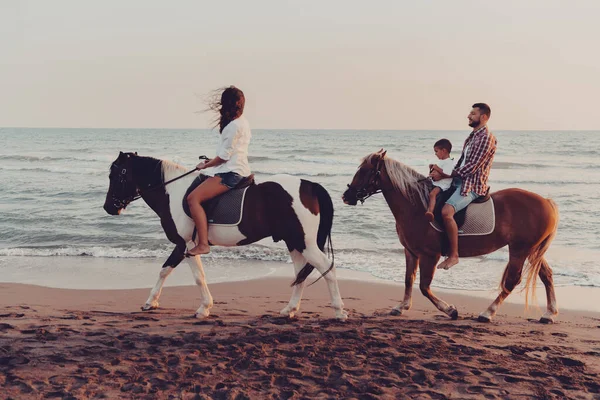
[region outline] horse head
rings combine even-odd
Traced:
[[[105,211],[111,215],[118,215],[140,193],[133,179],[133,160],[137,157],[137,153],[120,153],[116,160],[111,164],[109,176],[109,186],[104,205]]]
[[[380,176],[384,163],[385,156],[387,152],[382,149],[380,151],[370,154],[364,158],[352,180],[342,197],[345,204],[352,205],[356,205],[358,201],[364,202],[365,199],[381,191],[381,180]]]

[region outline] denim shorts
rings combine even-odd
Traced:
[[[243,178],[240,174],[233,172],[229,172],[225,173],[218,173],[214,175],[217,176],[221,178],[221,184],[231,189],[235,188],[244,177]]]
[[[455,191],[446,202],[446,204],[451,205],[454,209],[456,213],[462,210],[468,206],[472,202],[480,196],[471,190],[465,197],[461,193],[462,181],[458,179],[454,179],[453,186],[457,188]]]

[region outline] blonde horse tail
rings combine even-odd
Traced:
[[[553,215],[550,216],[554,221],[554,225],[550,233],[538,244],[532,250],[528,257],[527,264],[524,271],[526,275],[525,294],[525,306],[528,307],[529,299],[529,294],[531,291],[532,299],[535,300],[536,280],[544,261],[544,255],[548,249],[557,232],[559,217],[558,206],[552,199],[546,199],[549,203],[553,211]]]

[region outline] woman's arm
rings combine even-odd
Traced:
[[[224,163],[228,161],[231,157],[236,141],[237,137],[239,136],[237,127],[235,124],[229,123],[223,130],[221,134],[222,136],[222,145],[219,154],[216,155],[216,157],[204,163],[198,164],[197,169],[201,170],[205,168],[215,167]]]
[[[228,160],[226,160],[221,159],[218,155],[214,158],[198,164],[196,168],[197,170],[201,170],[207,168],[215,167],[224,163]]]

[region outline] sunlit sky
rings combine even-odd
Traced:
[[[494,129],[546,129],[565,130],[600,129],[597,117],[600,92],[600,1],[446,1],[351,1],[257,1],[38,1],[0,0],[0,126],[49,127],[178,128],[207,128],[213,115],[195,112],[205,108],[204,96],[214,88],[233,84],[245,91],[247,102],[246,114],[254,128],[359,129],[467,129],[466,117],[473,102],[487,102],[494,110],[490,124]]]

